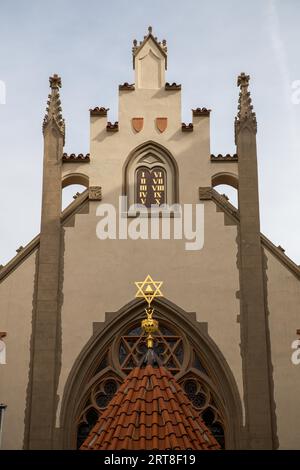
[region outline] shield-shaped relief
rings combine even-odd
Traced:
[[[160,117],[156,118],[156,124],[157,128],[161,133],[164,132],[167,127],[167,117]]]
[[[144,119],[143,117],[134,117],[136,118],[132,118],[132,125],[134,129],[136,132],[140,132],[141,131],[143,127],[143,123]]]

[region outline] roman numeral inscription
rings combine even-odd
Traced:
[[[145,168],[139,168],[136,173],[136,203],[145,205],[145,206],[150,208],[152,204],[153,205],[160,205],[166,203],[166,177],[165,170],[161,168],[155,168],[151,169]]]

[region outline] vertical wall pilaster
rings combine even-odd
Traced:
[[[274,445],[274,432],[272,424],[272,391],[270,385],[270,355],[267,338],[268,330],[268,321],[265,307],[262,250],[260,234],[260,225],[256,139],[256,117],[252,109],[250,94],[248,91],[249,77],[242,73],[237,80],[240,87],[239,109],[235,124],[235,133],[239,166],[239,186],[238,190],[240,221],[240,271],[241,293],[241,346],[243,361],[244,390],[246,417],[246,429],[248,437],[248,446],[252,449],[272,449]]]
[[[60,325],[59,308],[59,290],[61,235],[61,169],[65,130],[60,107],[59,89],[61,82],[59,76],[55,75],[50,78],[51,93],[49,97],[47,112],[43,123],[44,143],[43,185],[40,244],[37,269],[37,280],[35,309],[33,329],[31,367],[29,394],[29,406],[26,446],[30,449],[52,449],[55,421],[58,358]]]

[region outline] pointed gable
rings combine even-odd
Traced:
[[[152,89],[160,88],[165,85],[165,70],[167,67],[167,50],[166,41],[159,42],[156,37],[153,36],[151,26],[148,27],[148,35],[144,36],[144,39],[138,44],[137,40],[133,40],[133,67],[135,71],[135,88]]]

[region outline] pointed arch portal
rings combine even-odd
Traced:
[[[242,408],[239,393],[232,373],[223,355],[207,333],[207,324],[197,322],[195,313],[188,313],[164,298],[154,301],[155,314],[160,326],[156,339],[156,351],[164,364],[170,371],[185,391],[206,424],[218,440],[224,449],[241,449],[242,421]],[[94,333],[76,360],[68,378],[63,396],[61,412],[61,447],[65,449],[74,449],[82,443],[126,376],[139,362],[144,352],[144,337],[140,329],[140,322],[144,312],[144,302],[135,299],[115,313],[108,313],[104,322],[94,324]]]

